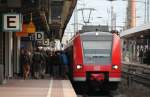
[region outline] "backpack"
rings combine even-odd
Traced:
[[[66,54],[62,54],[63,63],[66,65],[68,64],[68,60]]]

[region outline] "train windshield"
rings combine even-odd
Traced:
[[[112,37],[108,40],[89,40],[91,41],[87,40],[83,40],[83,45],[84,59],[84,63],[87,64],[94,64],[99,65],[97,64],[101,65],[110,64],[111,62],[111,53],[112,41]]]

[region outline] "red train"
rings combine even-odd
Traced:
[[[95,86],[103,86],[104,88],[104,84],[105,82],[105,86],[109,86],[112,89],[116,89],[117,85],[121,80],[121,49],[120,38],[117,34],[113,33],[105,32],[86,32],[84,33],[75,35],[75,36],[69,43],[65,50],[66,50],[68,56],[69,62],[69,67],[70,67],[69,71],[70,77],[72,81],[78,83],[83,82],[81,83],[94,81],[99,82],[97,83],[100,84]]]

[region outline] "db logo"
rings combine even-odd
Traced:
[[[94,71],[100,71],[100,66],[94,66]]]

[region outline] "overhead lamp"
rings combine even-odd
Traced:
[[[140,38],[143,38],[145,36],[141,35],[140,34]]]
[[[35,33],[36,31],[36,27],[33,22],[32,19],[32,12],[31,14],[30,21],[28,25],[27,26],[27,33]]]

